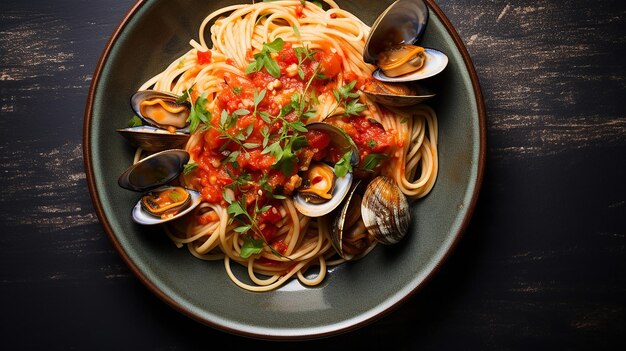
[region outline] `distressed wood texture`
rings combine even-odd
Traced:
[[[626,254],[625,250],[626,216],[626,7],[622,0],[590,1],[580,0],[549,1],[441,0],[439,4],[457,29],[473,59],[482,87],[487,109],[488,147],[486,174],[477,209],[463,240],[435,279],[399,309],[373,324],[347,334],[295,345],[301,349],[369,349],[375,347],[408,350],[448,349],[499,350],[557,349],[562,350],[614,350],[625,348]],[[92,73],[104,45],[124,14],[134,4],[132,0],[1,1],[0,6],[0,172],[3,188],[0,198],[0,347],[4,349],[204,349],[226,343],[240,349],[294,349],[294,344],[251,340],[216,331],[179,314],[150,293],[128,270],[109,242],[96,217],[86,185],[81,149],[83,113]]]

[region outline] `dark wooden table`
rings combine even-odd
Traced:
[[[584,0],[546,1],[450,0],[438,2],[458,31],[472,57],[481,82],[487,110],[488,143],[486,173],[476,211],[462,241],[436,277],[405,304],[382,319],[356,331],[330,338],[295,344],[253,340],[224,333],[190,320],[158,299],[132,275],[110,243],[96,217],[87,188],[82,157],[83,109],[94,69],[104,45],[134,0],[1,1],[0,6],[0,170],[2,189],[0,199],[0,349],[214,349],[218,343],[238,350],[263,349],[372,349],[396,345],[396,350],[459,349],[529,350],[534,349],[581,350],[619,350],[626,346],[626,249],[626,6],[623,0],[588,1]]]

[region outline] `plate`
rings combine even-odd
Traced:
[[[166,303],[186,315],[211,327],[234,334],[263,339],[311,339],[343,333],[369,324],[407,301],[438,269],[451,252],[468,223],[476,202],[483,176],[486,136],[484,107],[478,79],[469,56],[454,28],[436,4],[427,1],[432,14],[422,43],[447,53],[450,61],[444,72],[428,81],[429,86],[438,95],[428,103],[437,111],[439,126],[439,152],[440,172],[435,186],[431,193],[411,208],[414,220],[409,233],[400,244],[387,247],[380,245],[364,259],[332,268],[320,287],[304,287],[295,280],[273,292],[257,293],[242,290],[229,280],[222,263],[201,261],[184,249],[177,249],[160,229],[136,225],[129,214],[139,195],[118,187],[117,178],[132,162],[134,150],[116,131],[132,117],[128,99],[143,83],[188,49],[189,39],[197,39],[197,29],[205,16],[212,11],[234,3],[230,1],[162,0],[158,1],[140,1],[132,7],[106,45],[95,71],[86,106],[84,125],[84,158],[89,190],[100,222],[119,254],[142,283]],[[341,7],[355,14],[369,25],[392,1],[355,1],[339,1]]]

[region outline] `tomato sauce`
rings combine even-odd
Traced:
[[[355,143],[359,152],[361,163],[368,155],[376,153],[389,153],[392,149],[398,145],[397,137],[395,131],[391,130],[385,130],[383,126],[378,122],[372,119],[365,118],[364,116],[351,116],[347,117],[334,117],[328,120],[328,122],[337,126],[344,130],[352,139]]]
[[[277,224],[281,217],[276,209],[279,203],[272,198],[272,194],[290,195],[299,184],[300,179],[297,174],[301,167],[312,161],[327,159],[337,162],[343,155],[334,146],[330,136],[323,131],[311,130],[305,132],[289,129],[286,139],[295,136],[304,137],[304,146],[289,153],[285,151],[284,124],[296,122],[300,118],[295,110],[283,115],[280,110],[297,100],[306,88],[307,100],[313,94],[318,96],[338,89],[336,77],[342,73],[344,83],[359,79],[356,75],[342,69],[342,56],[332,50],[312,50],[304,52],[302,48],[297,50],[287,41],[280,51],[270,54],[280,69],[280,75],[277,79],[264,69],[242,76],[226,72],[212,108],[209,125],[200,130],[200,140],[190,153],[198,166],[193,172],[194,185],[201,189],[203,201],[228,205],[223,192],[229,187],[237,198],[245,196],[247,205],[260,207],[271,203],[270,211],[263,212],[257,220],[258,228],[269,244],[278,230]],[[362,116],[343,116],[329,121],[345,130],[358,147],[362,161],[368,154],[388,152],[396,143],[394,132],[384,130],[381,125]],[[210,63],[212,59],[210,51],[197,53],[198,66]],[[290,157],[294,160],[291,167],[278,167],[279,163]],[[280,154],[266,148],[278,142]],[[200,97],[196,91],[191,93],[193,101]],[[275,243],[277,252],[285,249]],[[250,52],[250,60],[254,59]],[[359,81],[357,87],[363,83]]]

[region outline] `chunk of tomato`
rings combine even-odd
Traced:
[[[208,51],[198,51],[197,54],[197,60],[198,64],[202,65],[210,63],[212,58],[212,53],[209,49]]]
[[[342,60],[339,54],[331,52],[327,52],[322,55],[320,59],[321,71],[326,77],[330,79],[335,77],[341,72],[342,66]]]

